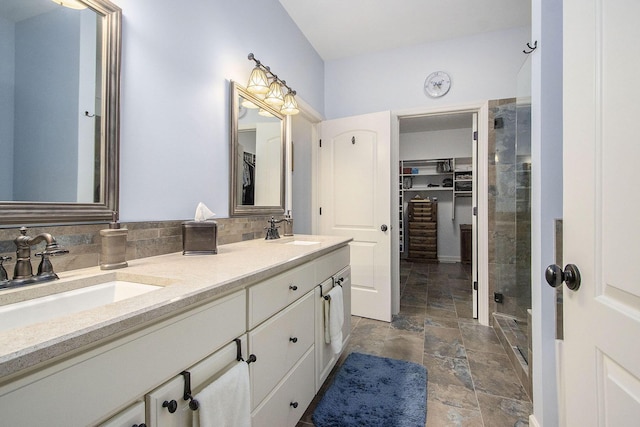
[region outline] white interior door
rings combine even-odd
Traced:
[[[637,189],[640,146],[638,139],[637,121],[640,114],[640,26],[637,21],[640,11],[640,3],[636,0],[564,0],[564,197],[563,216],[564,262],[577,265],[582,275],[581,286],[576,292],[564,287],[564,354],[562,364],[564,372],[564,414],[567,426],[627,426],[640,424],[640,228],[634,221],[640,208],[640,193]]]
[[[318,188],[320,209],[319,228],[321,234],[352,237],[351,250],[352,284],[352,314],[385,321],[391,321],[391,227],[390,134],[391,116],[389,111],[321,122],[320,133],[322,144],[319,150],[319,173]]]

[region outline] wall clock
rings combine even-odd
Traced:
[[[425,92],[431,97],[437,98],[443,96],[448,93],[451,87],[451,81],[450,77],[447,72],[441,71],[437,71],[430,74],[426,79],[424,85]]]

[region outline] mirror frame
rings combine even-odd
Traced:
[[[230,89],[230,116],[231,120],[230,127],[230,216],[235,217],[269,215],[283,215],[285,211],[285,174],[286,152],[286,133],[288,116],[284,115],[250,93],[242,86],[231,80]],[[238,168],[236,161],[238,150],[238,115],[239,107],[238,100],[240,96],[249,100],[260,107],[268,111],[281,120],[281,168],[280,205],[276,206],[259,206],[238,204],[238,196],[236,193],[236,179]]]
[[[112,221],[113,213],[119,211],[119,106],[120,90],[122,10],[108,0],[78,0],[103,17],[103,65],[102,102],[103,119],[101,128],[102,154],[104,160],[101,165],[101,202],[97,203],[22,202],[0,201],[0,226],[20,224],[54,224],[100,222]]]

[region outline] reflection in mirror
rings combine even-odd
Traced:
[[[285,117],[265,103],[256,98],[235,82],[231,82],[231,116],[232,120],[231,129],[231,210],[230,215],[235,216],[271,214],[284,214],[284,193]]]
[[[2,0],[0,9],[0,95],[0,224],[108,221],[117,208],[118,104],[119,87],[120,9],[106,0],[83,0],[79,2],[87,7],[79,9],[65,7],[48,0]]]

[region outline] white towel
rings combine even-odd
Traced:
[[[324,323],[323,321],[324,327],[324,341],[327,345],[331,343],[331,337],[329,324],[330,320],[330,300],[327,298],[323,298],[323,317]]]
[[[344,315],[343,292],[341,286],[336,286],[327,294],[330,296],[329,321],[329,329],[331,341],[331,347],[335,354],[341,353],[343,341],[342,328],[344,324]]]
[[[249,371],[248,365],[245,361],[240,361],[194,397],[201,404],[194,418],[194,425],[202,427],[251,427]]]

